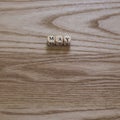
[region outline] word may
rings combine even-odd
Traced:
[[[62,45],[66,46],[70,45],[71,39],[71,37],[67,35],[63,37],[64,36],[59,35],[55,36],[51,35],[52,36],[48,36],[48,38],[47,42],[48,46],[55,45],[60,46],[58,45]]]

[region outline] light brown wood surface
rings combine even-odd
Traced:
[[[0,0],[0,120],[120,120],[120,0]],[[60,47],[50,48],[46,46],[47,36],[52,34],[55,35],[71,35],[72,39],[71,47]]]

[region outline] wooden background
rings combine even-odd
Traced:
[[[120,120],[120,0],[0,0],[0,120]],[[68,34],[72,36],[72,40],[71,47],[61,47],[50,48],[46,46],[47,36],[52,34],[57,35],[64,35]]]

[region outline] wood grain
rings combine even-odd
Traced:
[[[0,120],[120,120],[120,0],[43,0],[0,0]],[[56,47],[52,48],[46,46],[47,36],[52,34],[57,35],[64,35],[68,34],[72,36],[72,42],[70,47]]]

